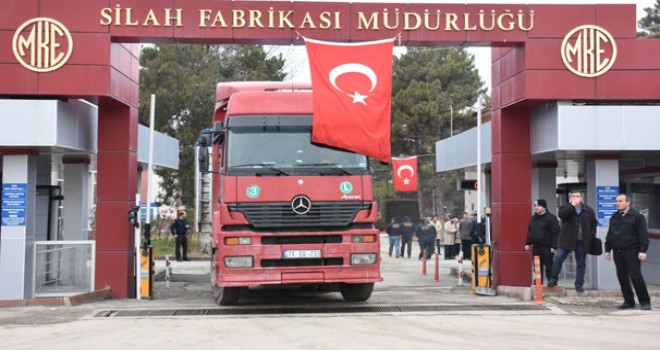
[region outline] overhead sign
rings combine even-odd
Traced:
[[[432,5],[417,9],[403,9],[407,4],[388,4],[393,8],[380,8],[376,11],[370,10],[357,10],[352,14],[338,10],[292,9],[288,2],[282,3],[273,2],[266,8],[260,5],[252,6],[248,3],[233,7],[216,5],[216,8],[187,6],[183,8],[153,7],[144,7],[136,8],[118,5],[101,9],[98,14],[100,25],[110,27],[185,27],[233,29],[292,29],[339,30],[349,17],[354,17],[355,30],[391,30],[414,31],[418,30],[452,32],[520,31],[525,32],[532,30],[534,26],[535,11],[518,6],[500,10],[493,8],[488,9],[478,8],[457,11]]]
[[[2,186],[2,226],[26,226],[26,214],[27,184],[23,183],[4,183]]]

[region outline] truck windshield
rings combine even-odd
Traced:
[[[287,173],[313,173],[323,175],[340,175],[363,174],[367,169],[367,161],[366,156],[358,154],[315,145],[310,142],[310,126],[292,126],[266,126],[239,126],[228,129],[227,165],[228,171],[239,172],[250,172],[261,173],[260,169],[266,168],[287,169]]]

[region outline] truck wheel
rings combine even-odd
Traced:
[[[374,283],[364,283],[352,284],[342,283],[339,287],[341,293],[346,302],[356,302],[365,301],[369,299],[373,291]]]
[[[224,306],[227,305],[236,305],[238,301],[240,292],[240,287],[219,287],[217,284],[213,286],[214,297],[216,304]]]

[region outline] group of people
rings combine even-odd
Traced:
[[[532,250],[532,254],[539,257],[541,264],[541,278],[547,277],[547,286],[555,287],[564,262],[571,251],[575,254],[576,268],[576,276],[574,285],[577,292],[583,292],[587,255],[591,250],[593,244],[601,244],[595,240],[598,221],[593,209],[583,203],[582,192],[572,191],[569,195],[569,202],[561,206],[558,210],[559,219],[547,210],[547,202],[542,198],[534,203],[534,214],[529,221],[525,250]],[[624,302],[617,308],[624,309],[635,307],[633,287],[642,310],[651,310],[650,298],[641,271],[641,262],[645,260],[649,244],[646,220],[644,216],[630,206],[630,198],[625,194],[619,194],[616,198],[617,212],[611,217],[605,243],[605,258],[609,260],[614,259],[617,276],[622,291]]]
[[[447,221],[443,223],[436,218],[422,218],[418,224],[413,223],[407,215],[401,222],[394,216],[386,229],[390,243],[388,251],[390,257],[394,256],[397,258],[406,256],[411,258],[413,236],[416,236],[420,247],[420,253],[418,259],[423,259],[423,252],[426,251],[426,258],[430,259],[437,249],[438,253],[442,254],[441,246],[444,250],[444,259],[455,259],[462,250],[464,259],[471,260],[471,247],[476,238],[476,220],[466,213],[461,220],[454,216],[449,216]]]

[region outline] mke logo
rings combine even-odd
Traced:
[[[564,37],[561,48],[562,59],[565,65],[570,71],[579,76],[586,77],[597,77],[607,72],[615,62],[617,54],[617,47],[613,38],[610,33],[601,27],[593,25],[584,25],[576,28],[571,31]]]
[[[18,28],[13,37],[12,46],[13,52],[19,63],[29,70],[37,72],[48,72],[56,70],[65,64],[70,57],[73,50],[73,42],[72,37],[68,29],[60,22],[51,18],[43,17],[39,17],[27,21]]]

